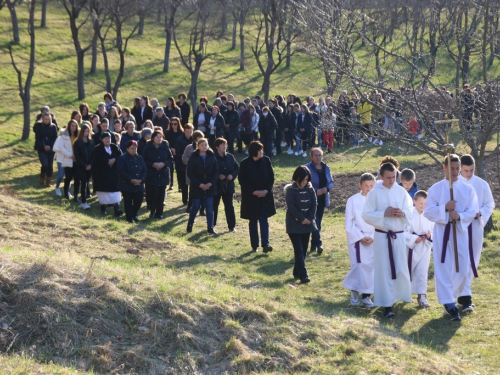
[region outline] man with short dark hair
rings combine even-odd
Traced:
[[[459,297],[465,286],[470,266],[470,262],[468,245],[469,241],[468,228],[478,212],[477,197],[473,187],[458,179],[460,168],[460,160],[457,155],[451,154],[445,158],[443,165],[446,178],[436,183],[429,189],[423,216],[435,223],[432,236],[434,249],[433,253],[436,290],[439,303],[443,305],[446,313],[450,315],[452,321],[460,321],[461,317],[456,306],[455,298]],[[452,225],[456,225],[457,247],[459,272],[456,272],[455,253]],[[452,185],[454,199],[451,201],[450,180]],[[448,167],[448,157],[450,162]]]

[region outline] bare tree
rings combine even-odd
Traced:
[[[240,55],[240,71],[245,71],[245,39],[244,28],[250,11],[254,5],[254,0],[233,0],[231,5],[233,17],[233,45],[232,49],[236,49],[236,25],[239,24]]]
[[[6,5],[9,10],[11,17],[12,29],[13,35],[13,39],[14,43],[18,43],[20,42],[19,29],[19,23],[15,6],[16,6],[16,1],[14,0],[5,0]]]
[[[169,68],[170,58],[170,54],[172,42],[172,38],[175,30],[176,24],[176,15],[178,10],[182,4],[184,0],[160,0],[161,2],[162,8],[165,13],[164,20],[164,26],[166,34],[166,39],[164,56],[163,65],[163,72],[168,74]],[[192,13],[190,13],[186,16],[188,16]]]
[[[9,43],[9,52],[12,65],[17,74],[18,82],[19,95],[23,103],[23,124],[22,139],[24,140],[29,137],[31,125],[30,116],[31,90],[31,84],[35,69],[35,16],[34,18],[36,4],[36,0],[32,0],[27,3],[29,13],[28,28],[28,32],[30,36],[30,44],[29,65],[25,80],[23,85],[22,73],[16,64],[13,52],[13,45]]]
[[[207,22],[211,12],[209,5],[205,0],[194,0],[193,8],[196,9],[195,19],[187,18],[187,21],[193,23],[189,35],[188,51],[187,52],[181,48],[181,42],[176,32],[174,30],[173,37],[175,45],[180,57],[182,65],[187,69],[191,77],[190,89],[188,95],[194,112],[197,106],[198,102],[197,84],[202,64],[208,58],[214,55],[207,52],[208,45],[213,38],[218,34],[215,28],[208,25]]]
[[[47,8],[48,0],[42,0],[41,21],[40,24],[41,29],[46,27],[46,22]]]
[[[78,99],[82,100],[86,97],[85,90],[85,77],[84,62],[85,54],[92,46],[92,42],[89,42],[86,46],[82,46],[82,42],[80,39],[80,32],[82,27],[86,25],[90,17],[90,13],[86,10],[89,5],[89,0],[61,0],[69,18],[72,37],[77,59],[77,77]],[[79,18],[82,13],[83,15],[83,19]]]
[[[288,0],[262,0],[259,5],[261,12],[255,16],[257,31],[257,35],[255,39],[255,43],[252,47],[253,54],[263,77],[263,82],[261,90],[263,92],[265,101],[267,102],[269,95],[272,75],[287,58],[287,44],[292,43],[298,34],[293,34],[288,38],[286,37],[287,29],[287,18],[284,11],[283,13],[284,5]],[[295,53],[291,51],[291,56]]]

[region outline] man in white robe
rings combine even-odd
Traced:
[[[381,165],[380,172],[381,181],[376,184],[374,189],[368,195],[363,210],[362,217],[367,223],[375,227],[374,244],[374,305],[385,307],[384,317],[388,318],[394,316],[392,305],[398,301],[411,302],[411,286],[407,262],[406,243],[404,231],[405,226],[409,223],[408,219],[411,215],[412,205],[411,199],[405,189],[396,183],[396,168],[390,163]]]
[[[457,155],[451,154],[451,177],[447,165],[448,161],[447,156],[443,165],[446,178],[436,183],[429,189],[424,214],[427,218],[435,223],[433,233],[435,282],[437,295],[439,303],[444,305],[445,311],[451,316],[451,320],[462,320],[454,299],[459,296],[465,285],[470,266],[468,242],[468,227],[478,211],[477,197],[473,187],[457,179],[460,169],[460,160]],[[455,219],[456,226],[459,272],[456,272],[452,223]],[[454,200],[451,200],[449,181],[450,177],[452,181]]]
[[[374,305],[369,296],[374,293],[374,268],[373,264],[374,256],[373,243],[374,231],[374,227],[366,223],[361,216],[367,195],[371,191],[375,185],[375,178],[371,173],[366,173],[361,176],[359,186],[361,191],[349,198],[346,205],[345,218],[345,225],[350,263],[350,271],[345,278],[342,285],[351,290],[351,297],[350,304],[354,306],[362,305],[371,309]],[[361,299],[359,295],[361,292]]]
[[[473,254],[465,286],[458,299],[458,303],[462,305],[464,311],[473,311],[475,306],[472,303],[472,299],[471,286],[473,277],[477,277],[477,270],[481,256],[484,236],[484,227],[490,218],[493,210],[495,208],[495,204],[490,187],[486,181],[474,175],[475,169],[475,159],[470,155],[461,155],[461,174],[458,178],[462,181],[471,185],[475,190],[478,200],[479,209],[474,219],[468,229],[472,236],[472,249],[469,249],[469,257],[471,250]]]

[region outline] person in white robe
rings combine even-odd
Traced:
[[[474,219],[468,229],[470,234],[472,233],[472,247],[469,251],[469,257],[472,249],[471,265],[468,273],[466,282],[463,290],[458,298],[458,303],[462,305],[463,311],[473,311],[475,306],[472,303],[472,298],[471,285],[474,277],[477,277],[477,272],[482,252],[484,233],[484,228],[491,216],[492,212],[495,207],[495,204],[489,184],[484,180],[474,175],[475,169],[475,159],[470,155],[461,155],[461,174],[458,178],[462,181],[471,185],[474,189],[477,196],[479,209]]]
[[[443,165],[446,178],[436,183],[429,189],[424,214],[429,220],[435,223],[432,237],[434,248],[433,253],[436,291],[439,303],[443,305],[446,312],[451,316],[451,320],[461,320],[455,300],[464,288],[470,266],[468,243],[469,238],[467,229],[478,211],[477,197],[473,188],[458,179],[460,168],[460,160],[457,155],[451,154],[451,176],[447,166],[447,156]],[[452,223],[453,219],[456,224],[458,260],[460,272],[456,272]],[[454,199],[451,201],[449,181],[451,177]]]
[[[369,192],[362,213],[362,218],[369,224],[375,226],[374,243],[374,305],[385,307],[384,317],[388,318],[394,316],[392,305],[399,301],[411,302],[411,286],[407,262],[406,241],[404,232],[405,226],[409,223],[408,219],[411,215],[412,202],[410,197],[404,188],[395,183],[397,170],[394,165],[388,163],[381,165],[380,172],[381,181],[376,184],[373,190]]]
[[[375,306],[370,298],[374,291],[373,245],[374,227],[366,223],[361,216],[366,199],[367,194],[372,190],[375,185],[375,177],[369,173],[364,173],[361,177],[358,185],[361,191],[348,199],[345,214],[345,225],[350,264],[350,271],[345,278],[342,285],[351,290],[351,297],[350,304],[354,306],[362,305],[369,308]]]
[[[425,206],[427,194],[424,190],[420,190],[415,193],[413,201],[414,205],[413,211],[410,220],[410,222],[406,229],[406,241],[408,253],[408,267],[410,271],[411,286],[412,294],[418,294],[417,301],[420,307],[431,307],[427,300],[428,274],[432,245],[432,234],[434,223],[427,219],[423,214]]]

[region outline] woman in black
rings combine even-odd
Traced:
[[[106,205],[113,205],[115,217],[118,217],[123,213],[120,208],[121,194],[118,188],[118,177],[117,162],[122,153],[120,149],[116,144],[112,143],[112,134],[107,131],[101,133],[101,141],[94,149],[92,157],[92,174],[93,184],[99,201],[102,215],[106,215]]]
[[[39,160],[41,164],[41,170],[39,182],[43,187],[44,183],[46,187],[51,187],[51,183],[53,172],[53,164],[55,153],[53,150],[53,146],[58,136],[58,129],[56,125],[52,123],[52,118],[49,112],[47,111],[41,115],[41,120],[36,122],[32,131],[35,133],[35,144],[34,149],[38,152]]]
[[[173,158],[171,150],[167,141],[163,140],[163,133],[160,131],[154,131],[150,141],[147,145],[144,154],[144,160],[148,170],[146,181],[146,195],[150,205],[150,218],[163,219],[164,200],[166,195],[166,187],[169,183],[170,175],[169,171],[173,163]]]
[[[217,193],[216,187],[218,175],[218,164],[213,151],[209,148],[207,139],[202,138],[197,141],[198,149],[190,156],[187,167],[187,174],[190,180],[190,192],[192,200],[192,205],[190,210],[187,228],[187,232],[191,233],[195,218],[203,201],[206,210],[207,230],[207,234],[212,235],[216,234],[213,227],[214,214],[213,211],[213,203],[214,197]]]
[[[81,103],[79,107],[79,112],[80,112],[82,117],[82,121],[89,121],[90,119],[90,114],[91,116],[89,105],[86,103]]]
[[[273,194],[272,190],[274,182],[274,173],[271,161],[267,156],[264,156],[263,145],[257,141],[252,141],[249,146],[249,156],[242,161],[240,165],[240,171],[238,175],[238,179],[241,186],[241,203],[240,218],[249,220],[249,231],[252,251],[256,252],[258,248],[259,242],[258,223],[260,227],[261,239],[264,254],[273,250],[269,243],[269,229],[268,218],[272,216],[276,213]]]
[[[308,245],[311,233],[317,230],[315,218],[317,204],[316,193],[310,182],[311,178],[311,174],[309,170],[306,166],[299,166],[294,172],[292,177],[293,183],[285,186],[285,197],[287,206],[286,219],[286,231],[290,238],[294,249],[295,263],[293,271],[293,275],[295,279],[300,279],[301,283],[306,283],[310,282],[305,263]]]
[[[217,160],[219,173],[217,183],[217,194],[214,199],[214,227],[217,223],[218,209],[221,198],[223,200],[228,227],[230,232],[235,232],[236,220],[233,199],[235,188],[234,180],[238,176],[239,166],[234,156],[230,153],[226,153],[227,145],[227,141],[223,138],[217,138],[214,143],[216,149],[215,154]]]
[[[136,222],[140,222],[137,215],[143,201],[144,189],[144,182],[147,176],[147,169],[143,157],[137,154],[137,149],[138,145],[136,140],[129,140],[126,145],[126,151],[118,160],[118,172],[119,176],[118,183],[118,187],[122,193],[124,199],[124,203],[126,218],[129,223]]]
[[[184,128],[183,134],[177,140],[175,146],[175,151],[174,155],[175,163],[175,168],[177,176],[178,186],[179,192],[183,193],[182,194],[182,202],[184,206],[188,206],[188,193],[189,189],[188,185],[186,181],[186,167],[182,161],[185,148],[193,142],[192,136],[193,132],[193,125],[188,123]]]
[[[241,123],[239,113],[235,108],[234,102],[230,101],[227,104],[227,109],[224,115],[225,122],[226,132],[228,136],[228,150],[232,155],[234,152],[234,141],[237,140],[240,145],[240,149],[237,151],[241,154],[242,153],[241,144],[239,141],[240,137],[240,131]]]
[[[74,200],[77,201],[78,189],[80,186],[81,202],[81,208],[85,210],[91,208],[86,201],[87,199],[87,190],[89,190],[89,184],[91,173],[92,156],[94,147],[94,142],[92,138],[92,132],[89,125],[88,126],[85,122],[81,127],[78,137],[74,144],[74,155],[76,160],[76,164],[74,170],[75,174],[74,195]]]
[[[135,99],[134,97],[134,104],[132,109],[131,110],[131,115],[134,117],[136,130],[142,130],[142,123],[140,122],[141,114],[141,99],[140,97],[136,97]],[[125,122],[124,127],[126,124]]]
[[[164,134],[167,141],[174,157],[176,156],[176,152],[175,147],[178,138],[182,135],[184,130],[179,117],[172,117],[168,126],[167,132]],[[169,178],[170,183],[169,190],[173,190],[173,184],[174,164],[170,168],[170,180]]]
[[[176,104],[179,108],[181,112],[182,126],[186,125],[188,123],[190,114],[191,107],[190,106],[187,102],[187,98],[186,94],[183,92],[178,95],[178,100],[179,100]]]
[[[176,104],[176,103],[173,97],[169,97],[166,102],[166,106],[164,108],[164,112],[166,116],[170,119],[174,117],[180,118],[182,121],[182,117],[180,109]]]

